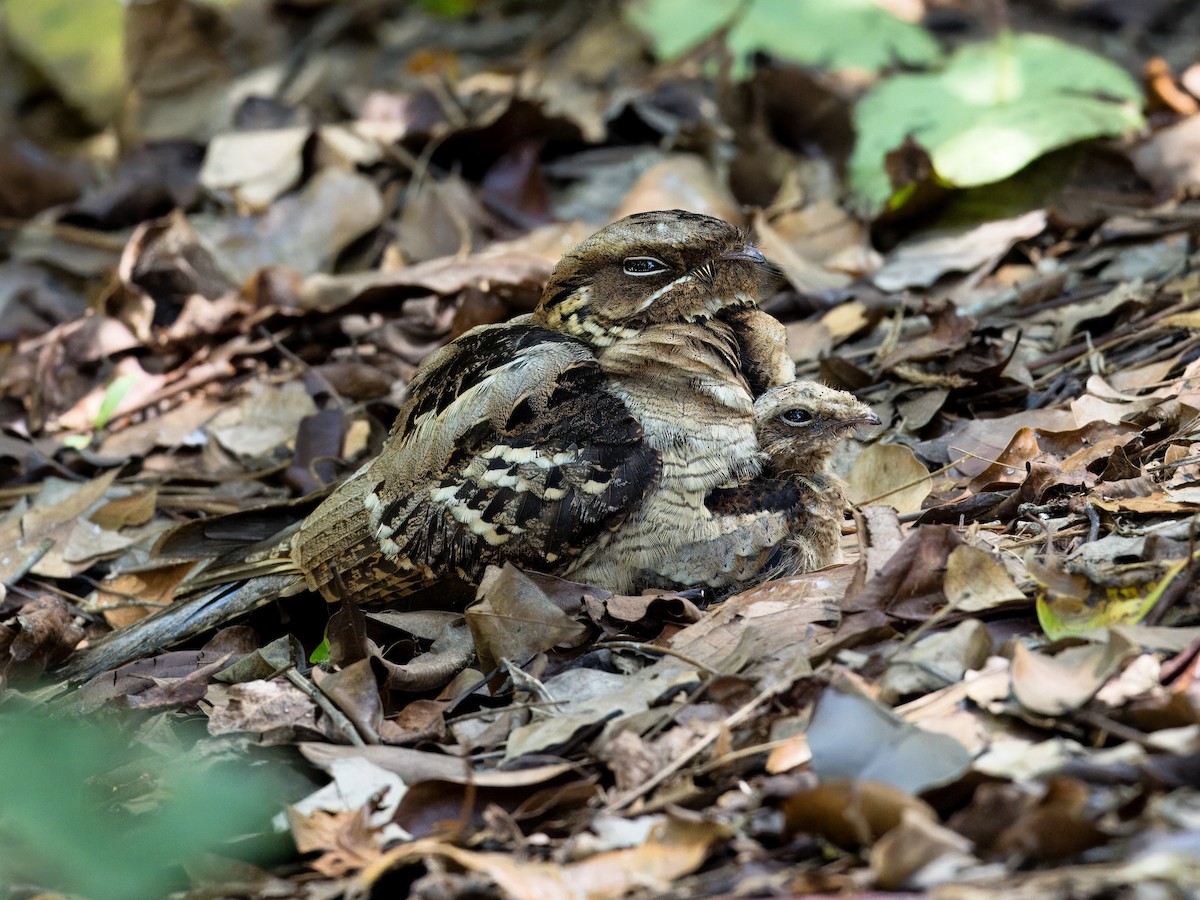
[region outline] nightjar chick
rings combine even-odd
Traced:
[[[766,391],[755,400],[755,413],[758,441],[767,458],[767,474],[792,484],[798,492],[796,513],[788,524],[788,537],[782,544],[774,574],[784,576],[815,570],[841,561],[841,529],[847,504],[844,481],[829,468],[830,457],[838,443],[861,426],[878,425],[881,421],[870,408],[851,394],[809,381],[797,381]]]

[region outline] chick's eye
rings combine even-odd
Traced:
[[[790,425],[796,426],[810,424],[813,420],[813,415],[807,410],[795,408],[784,411],[781,415],[782,420]]]
[[[627,257],[623,262],[624,274],[636,276],[656,275],[668,271],[668,266],[657,258],[645,256]]]

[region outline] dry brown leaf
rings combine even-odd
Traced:
[[[623,720],[645,711],[662,698],[674,697],[682,690],[696,683],[697,673],[677,659],[668,656],[632,676],[579,667],[570,669],[545,681],[546,693],[556,702],[541,719],[512,729],[505,748],[506,758],[515,759],[524,755],[561,751],[587,732],[597,730],[601,724],[611,722],[609,729],[617,729]],[[668,706],[658,711],[659,716],[667,715]]]
[[[840,618],[838,606],[852,575],[853,566],[844,565],[812,573],[771,581],[745,591],[708,610],[700,621],[679,631],[668,643],[672,648],[716,670],[731,657],[748,630],[753,629],[757,658],[754,673],[766,676],[787,670],[787,664],[802,656],[816,658],[830,642],[833,626]]]
[[[956,530],[946,526],[928,526],[911,531],[893,554],[871,556],[856,568],[854,580],[847,589],[844,609],[848,611],[882,611],[893,617],[922,621],[941,612],[946,604],[944,589],[944,573],[950,553],[965,541]]]
[[[953,459],[967,456],[956,464],[956,470],[973,478],[996,462],[1021,429],[1030,428],[1043,432],[1065,432],[1076,428],[1075,416],[1067,410],[1055,409],[1037,409],[994,418],[974,419],[966,422],[950,436],[949,451]]]
[[[363,175],[328,167],[318,172],[299,190],[282,197],[257,216],[233,218],[191,219],[192,225],[209,246],[220,268],[238,283],[247,282],[268,266],[284,266],[302,275],[329,271],[340,253],[350,244],[379,225],[384,216],[383,200],[375,184]]]
[[[977,670],[968,670],[960,681],[914,699],[893,710],[905,720],[932,732],[950,735],[976,757],[991,744],[994,734],[993,721],[977,707],[989,709],[1008,698],[1010,690],[1009,661],[1000,657],[991,657]]]
[[[80,193],[82,186],[79,172],[71,165],[39,147],[36,143],[15,135],[5,135],[0,141],[0,215],[16,219],[27,219],[44,209],[74,200]]]
[[[854,300],[838,304],[822,315],[820,322],[829,332],[834,343],[840,343],[867,327],[871,323],[865,305],[859,301]]]
[[[66,430],[85,433],[146,404],[150,399],[159,395],[166,381],[164,376],[145,371],[134,357],[124,357],[117,363],[110,380],[97,386],[70,409],[62,413],[58,419],[58,424]],[[113,396],[119,397],[115,407],[109,410]],[[101,409],[105,409],[105,417],[101,416]]]
[[[905,809],[899,824],[885,834],[870,848],[869,861],[879,887],[891,891],[927,889],[937,884],[960,881],[967,870],[979,865],[979,861],[972,853],[972,842],[949,828],[942,826],[921,811]]]
[[[383,721],[384,711],[379,690],[379,680],[373,667],[371,659],[363,659],[334,672],[327,672],[316,667],[312,672],[313,681],[322,694],[326,695],[351,721],[360,735],[372,737],[377,736]]]
[[[744,220],[740,207],[724,182],[702,158],[689,154],[677,154],[648,168],[637,180],[612,216],[613,220],[639,212],[666,209],[682,209],[714,216],[736,224],[742,224]]]
[[[777,223],[768,221],[764,215],[760,213],[755,217],[754,228],[761,249],[783,272],[792,286],[801,291],[819,292],[844,287],[852,281],[849,276],[841,272],[832,271],[820,262],[802,253],[789,238],[777,230]]]
[[[483,227],[486,217],[483,207],[463,178],[453,175],[440,180],[427,180],[410,189],[396,227],[395,245],[405,263],[417,263],[441,257],[465,258],[483,242]]]
[[[502,660],[509,660],[521,666],[537,653],[559,646],[577,646],[588,634],[588,628],[563,612],[531,578],[511,564],[506,564],[503,568],[489,567],[480,584],[477,594],[478,601],[467,609],[465,615],[483,668],[489,672],[498,669]]]
[[[854,505],[881,505],[894,507],[901,514],[919,511],[932,489],[932,479],[926,466],[918,460],[910,448],[902,445],[875,443],[864,449],[856,458],[847,475],[848,497]]]
[[[1050,780],[1044,795],[1037,804],[1027,809],[1007,828],[997,836],[994,850],[998,853],[1024,860],[1051,861],[1070,858],[1106,842],[1109,837],[1095,825],[1093,812],[1089,809],[1090,791],[1086,785],[1073,779],[1057,777]]]
[[[540,255],[515,251],[510,253],[476,254],[464,259],[450,257],[431,260],[394,271],[373,271],[348,275],[313,275],[305,280],[299,295],[300,309],[313,312],[332,312],[354,301],[373,297],[435,293],[442,296],[452,295],[471,287],[489,290],[515,306],[533,308],[554,262]]]
[[[1131,158],[1139,173],[1151,183],[1163,199],[1182,197],[1195,190],[1200,182],[1200,116],[1191,115],[1172,125],[1158,131],[1146,141],[1132,151]]]
[[[22,514],[19,506],[11,510],[0,523],[0,538],[5,549],[0,556],[0,584],[5,582],[36,560],[29,572],[54,577],[67,577],[85,568],[70,565],[62,558],[62,551],[71,535],[83,520],[99,505],[119,473],[114,469],[89,482],[77,483],[48,479],[34,497],[30,508]]]
[[[152,485],[149,489],[112,499],[97,509],[88,516],[89,520],[105,529],[116,530],[128,526],[145,525],[152,517],[156,508],[157,488]]]
[[[906,647],[891,658],[886,673],[879,682],[879,695],[882,702],[893,703],[904,697],[928,694],[959,682],[968,670],[981,668],[991,653],[992,643],[985,626],[976,619],[967,619],[948,631],[928,635],[910,647]]]
[[[293,445],[301,420],[317,411],[316,405],[301,383],[289,382],[275,387],[254,384],[249,394],[236,406],[226,406],[208,423],[207,432],[226,449],[240,457],[248,459],[262,458],[278,447]]]
[[[872,781],[836,781],[796,793],[783,801],[782,806],[788,834],[809,833],[816,834],[841,847],[850,849],[870,846],[901,823],[907,813],[933,820],[936,815],[927,804],[895,786]]]
[[[310,865],[319,873],[332,877],[345,876],[364,868],[377,860],[381,854],[376,842],[376,831],[368,825],[366,811],[361,809],[348,812],[328,812],[319,808],[307,813],[298,813],[289,807],[288,814],[289,825],[298,852],[322,854]]]
[[[217,735],[245,732],[262,734],[278,730],[290,731],[296,729],[311,733],[323,733],[317,724],[318,709],[312,699],[286,679],[277,678],[270,681],[256,681],[231,685],[213,684],[208,687],[205,698],[209,734]]]
[[[564,871],[569,883],[581,887],[585,897],[600,900],[625,896],[632,890],[668,890],[675,880],[698,869],[710,853],[717,841],[727,836],[727,829],[716,823],[685,820],[673,817],[652,829],[647,840],[638,847],[597,854],[589,859],[565,866]]]
[[[156,448],[174,448],[203,440],[203,428],[223,406],[215,400],[201,395],[190,398],[179,405],[159,415],[150,417],[145,421],[126,426],[105,436],[99,446],[99,451],[102,455],[115,458],[147,455]]]
[[[475,785],[479,787],[530,790],[535,786],[547,784],[575,770],[572,763],[557,763],[510,770],[495,770],[474,767],[472,760],[404,747],[380,745],[361,747],[310,742],[298,744],[300,751],[313,765],[331,772],[336,760],[360,757],[387,771],[397,774],[409,785],[425,781],[440,781],[464,786]]]
[[[208,5],[155,0],[129,8],[125,24],[125,69],[128,74],[129,90],[122,127],[124,139],[131,145],[158,140],[203,139],[217,131],[232,115],[228,50],[223,39],[228,26],[220,9]]]
[[[798,255],[821,264],[827,270],[861,277],[878,267],[882,259],[871,246],[869,232],[858,219],[848,213],[831,198],[817,198],[799,208],[785,208],[770,217],[771,230]],[[761,217],[756,217],[756,229],[762,221]]]
[[[476,652],[469,628],[462,618],[455,615],[451,621],[445,623],[437,634],[431,636],[432,643],[428,651],[421,653],[402,664],[393,663],[385,658],[381,660],[387,671],[387,684],[390,689],[413,691],[424,691],[442,688],[451,682],[455,676],[466,669],[475,660]]]
[[[988,222],[954,234],[922,237],[903,244],[888,255],[883,264],[871,277],[876,286],[885,291],[898,291],[906,288],[931,286],[943,275],[949,272],[969,272],[978,268],[988,269],[1007,253],[1016,242],[1037,236],[1046,228],[1047,218],[1044,210],[1035,210],[1012,219]]]
[[[71,652],[84,636],[83,628],[78,624],[64,600],[52,595],[44,595],[30,600],[22,605],[13,622],[0,626],[7,635],[0,636],[0,669],[6,681],[19,681],[22,676],[36,677],[51,666],[60,662]]]
[[[365,891],[390,869],[406,862],[428,856],[442,857],[492,880],[507,896],[526,898],[579,896],[591,900],[622,897],[634,888],[667,889],[674,879],[694,871],[708,855],[712,846],[726,832],[718,825],[673,819],[653,829],[648,840],[639,847],[598,854],[590,859],[565,865],[523,861],[507,854],[474,852],[433,840],[422,840],[394,848],[361,873],[355,884],[356,891]]]
[[[1024,707],[1039,715],[1059,716],[1079,709],[1089,702],[1111,676],[1116,673],[1128,658],[1136,653],[1136,647],[1125,639],[1109,631],[1108,641],[1067,648],[1052,656],[1028,648],[1021,643],[1014,646],[1011,674],[1013,695]]]
[[[1101,489],[1088,498],[1094,507],[1105,511],[1115,513],[1121,512],[1144,515],[1193,514],[1200,506],[1200,496],[1186,495],[1179,499],[1175,499],[1168,493],[1159,492],[1152,496],[1139,496],[1111,498]]]
[[[993,554],[973,545],[962,545],[954,549],[948,558],[945,578],[943,587],[950,607],[961,612],[979,612],[1008,604],[1024,602],[1026,598],[1023,592],[1019,590],[1005,567]]]
[[[202,185],[210,191],[231,191],[246,212],[261,212],[299,180],[303,170],[302,152],[312,133],[307,126],[264,130],[225,132],[216,135],[210,140],[199,178]]]

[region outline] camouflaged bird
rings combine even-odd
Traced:
[[[739,230],[719,219],[675,210],[634,215],[607,226],[569,251],[556,266],[535,312],[506,323],[476,328],[427,357],[409,385],[409,395],[378,457],[361,467],[300,522],[256,546],[227,546],[189,579],[183,587],[197,593],[75,655],[65,670],[74,678],[99,671],[199,632],[270,599],[310,589],[332,599],[385,602],[449,578],[476,584],[487,565],[508,562],[627,593],[651,586],[691,585],[730,589],[759,573],[781,536],[781,516],[797,502],[794,487],[760,478],[764,459],[755,430],[754,396],[795,379],[781,324],[756,308],[766,263]],[[216,535],[219,522],[192,524]]]
[[[851,394],[809,381],[797,381],[768,390],[755,400],[755,416],[758,441],[767,458],[767,474],[792,484],[797,490],[797,512],[789,519],[787,539],[782,544],[771,575],[784,576],[810,571],[842,561],[841,529],[847,504],[844,481],[829,468],[831,454],[839,442],[861,426],[880,424],[877,414]]]

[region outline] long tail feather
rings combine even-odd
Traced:
[[[135,623],[98,639],[88,647],[73,654],[66,663],[51,674],[70,680],[84,680],[194,636],[252,610],[279,596],[297,584],[300,577],[291,574],[258,577],[238,584],[227,584],[188,599],[174,603]]]

